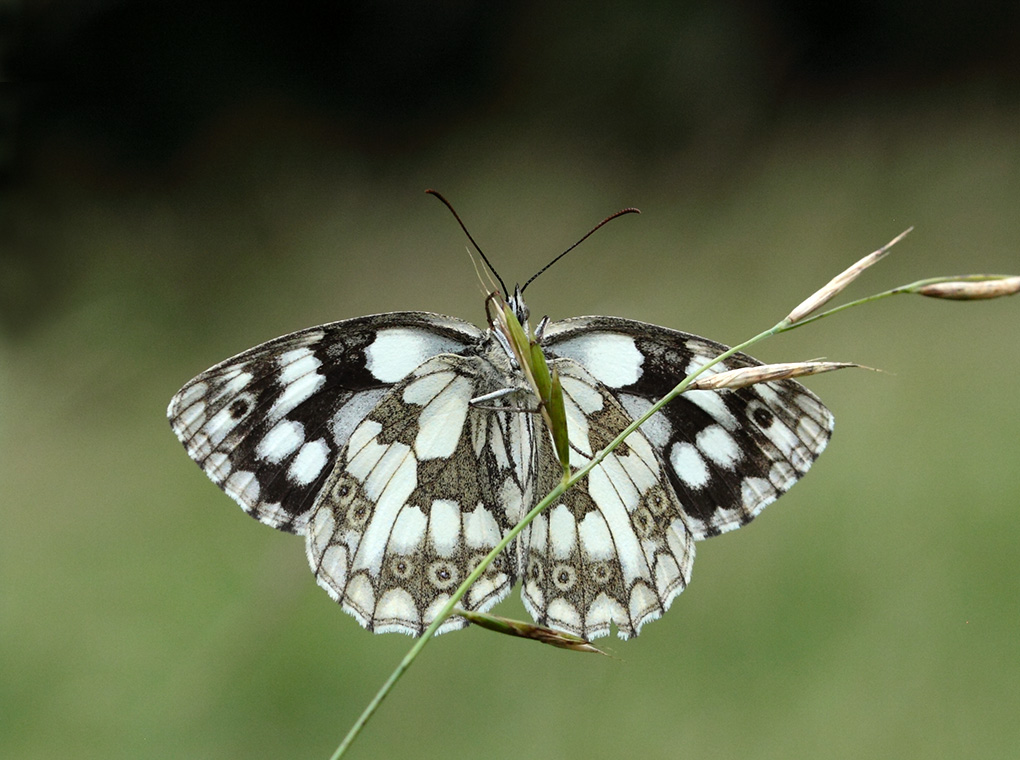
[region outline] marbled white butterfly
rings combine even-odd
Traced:
[[[308,560],[319,584],[368,630],[421,635],[457,586],[527,511],[558,484],[562,470],[533,393],[500,325],[492,320],[486,330],[452,317],[422,312],[394,312],[335,322],[282,336],[224,361],[190,380],[169,403],[168,415],[174,432],[206,474],[249,514],[272,527],[305,536]],[[670,402],[520,534],[460,601],[464,609],[484,611],[503,599],[520,579],[525,607],[538,623],[591,639],[609,633],[612,622],[623,639],[637,634],[644,623],[660,616],[690,580],[695,541],[744,526],[807,471],[829,439],[834,419],[818,398],[795,381],[785,379],[730,391],[690,391]],[[593,316],[543,323],[533,334],[527,326],[528,312],[518,287],[508,305],[558,373],[563,389],[572,466],[582,465],[687,374],[718,356],[726,346],[691,334],[622,318]],[[712,370],[758,365],[758,361],[739,353]],[[467,621],[454,615],[438,632],[464,627]]]

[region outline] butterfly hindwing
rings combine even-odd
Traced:
[[[514,441],[513,427],[529,417],[517,411],[504,412],[474,407],[470,401],[502,386],[502,376],[482,357],[443,354],[430,359],[393,387],[356,427],[326,481],[311,518],[307,539],[308,558],[320,584],[368,629],[420,635],[464,579],[520,519],[522,492],[534,467],[528,439]],[[513,545],[500,554],[460,602],[466,609],[485,610],[506,596],[517,580],[517,560]],[[439,630],[443,632],[467,625],[463,618],[450,617]]]
[[[683,508],[688,528],[698,540],[745,525],[803,475],[827,444],[833,425],[832,415],[814,394],[792,380],[759,384],[734,391],[690,391],[673,400],[640,428],[663,461],[668,481]],[[550,324],[543,340],[549,355],[571,358],[583,365],[612,392],[631,416],[636,418],[675,386],[683,377],[718,356],[727,347],[697,336],[635,321],[609,317],[580,317]],[[752,358],[738,353],[709,372],[760,364]]]
[[[418,312],[403,312],[363,317],[306,329],[269,341],[212,367],[186,384],[171,401],[167,412],[174,432],[207,475],[256,519],[279,529],[303,534],[314,502],[342,447],[355,427],[384,396],[387,389],[431,356],[446,351],[460,351],[481,340],[483,334],[474,325],[453,318]]]
[[[608,634],[613,623],[623,639],[636,634],[644,623],[660,616],[688,583],[694,556],[694,543],[685,525],[681,505],[665,481],[664,467],[642,431],[636,431],[591,471],[588,478],[567,491],[521,534],[524,567],[522,595],[526,606],[537,622],[590,639]],[[630,416],[613,395],[579,364],[564,358],[552,362],[562,381],[573,467],[583,466],[631,422]],[[538,438],[541,495],[553,489],[560,475],[547,434]]]

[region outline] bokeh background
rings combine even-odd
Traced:
[[[371,636],[333,605],[308,574],[301,541],[251,521],[187,459],[163,418],[170,395],[206,366],[295,328],[370,313],[419,308],[482,321],[482,293],[459,228],[424,188],[437,187],[451,199],[506,280],[525,279],[610,212],[633,204],[645,213],[614,221],[530,287],[531,310],[557,318],[585,313],[624,315],[736,342],[770,325],[830,276],[912,224],[917,230],[848,294],[853,297],[936,274],[1020,271],[1020,5],[1008,3],[855,0],[837,5],[791,1],[327,3],[3,0],[0,12],[0,511],[0,755],[6,758],[326,758],[411,642],[400,635]],[[844,314],[760,347],[768,361],[831,357],[884,369],[812,379],[837,416],[835,440],[807,478],[749,528],[701,544],[692,586],[636,640],[606,642],[613,658],[572,654],[472,629],[435,640],[371,722],[351,757],[1003,758],[1020,756],[1020,398],[1020,301],[959,304],[903,297]],[[523,617],[516,594],[498,610]]]

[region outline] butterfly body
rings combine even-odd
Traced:
[[[396,312],[336,322],[276,338],[213,367],[183,386],[167,410],[173,430],[205,472],[252,516],[276,528],[305,535],[308,560],[319,584],[367,629],[420,635],[467,574],[562,477],[561,457],[580,467],[685,376],[725,350],[720,344],[674,330],[612,317],[582,317],[541,324],[535,335],[527,327],[527,310],[518,290],[508,308],[539,348],[562,385],[570,455],[559,456],[527,365],[498,319],[486,331],[458,319],[422,312]],[[616,629],[624,639],[664,612],[689,581],[695,541],[744,525],[806,472],[829,439],[833,418],[816,396],[788,379],[733,391],[695,391],[680,396],[655,415],[526,528],[472,586],[460,605],[484,612],[521,582],[524,604],[537,622],[591,639]],[[758,363],[739,353],[714,369],[718,371]],[[439,632],[464,627],[466,620],[452,616]]]

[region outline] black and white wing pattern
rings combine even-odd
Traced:
[[[494,321],[486,332],[455,318],[405,311],[337,322],[280,337],[217,365],[186,383],[167,410],[173,430],[205,473],[252,516],[273,527],[305,535],[308,560],[319,584],[368,630],[421,635],[469,572],[562,477],[558,458],[511,334]],[[826,446],[834,420],[818,398],[794,381],[779,381],[738,390],[688,392],[656,414],[520,534],[461,599],[462,607],[483,612],[506,596],[519,579],[526,608],[539,623],[594,639],[615,629],[625,639],[662,614],[690,580],[695,541],[742,526],[793,485]],[[583,317],[547,324],[537,341],[561,379],[572,467],[581,467],[681,379],[725,350],[724,346],[696,336],[638,322],[608,317]],[[527,311],[518,291],[507,306],[527,333]],[[737,354],[714,371],[759,364],[749,357]],[[465,619],[452,616],[438,631],[464,627]]]
[[[484,333],[468,322],[426,313],[408,312],[368,316],[314,327],[277,338],[220,363],[191,380],[173,398],[167,411],[171,427],[190,455],[214,481],[250,515],[272,527],[304,535],[315,502],[353,428],[381,401],[387,390],[430,357],[445,352],[460,352],[481,341]]]
[[[517,397],[497,398],[479,409],[470,400],[516,386],[509,358],[474,325],[438,315],[408,312],[354,319],[305,330],[270,341],[211,368],[186,384],[171,402],[168,413],[173,430],[205,473],[254,517],[271,526],[306,536],[307,557],[319,584],[368,630],[420,635],[461,582],[521,518],[523,505],[535,501],[535,430],[541,418],[521,411]],[[516,545],[509,546],[460,602],[467,609],[484,611],[506,596],[519,577]],[[443,632],[468,625],[464,618],[452,617],[438,630]],[[483,355],[486,344],[497,348],[495,355]]]
[[[793,485],[807,471],[828,443],[835,420],[816,395],[794,380],[761,383],[734,391],[690,391],[675,399],[640,428],[661,461],[669,485],[682,507],[686,527],[697,541],[743,526]],[[574,318],[552,323],[546,329],[542,345],[550,356],[568,358],[580,363],[618,400],[631,419],[638,417],[686,376],[725,351],[726,346],[698,336],[632,320],[597,316]],[[711,369],[708,373],[761,364],[749,356],[738,354]]]
[[[420,635],[465,578],[523,516],[522,505],[533,499],[535,426],[542,424],[539,417],[509,406],[507,411],[473,405],[470,401],[505,387],[506,375],[484,357],[443,354],[426,361],[395,385],[355,428],[327,479],[308,526],[307,557],[320,585],[367,629]],[[509,545],[461,600],[463,608],[484,611],[506,596],[518,580],[518,561],[514,544]],[[440,633],[467,625],[463,618],[451,617],[438,629]]]
[[[570,489],[520,534],[523,570],[522,595],[526,607],[538,623],[591,639],[609,634],[612,622],[623,639],[637,634],[643,624],[660,616],[688,583],[694,558],[694,541],[685,521],[684,508],[667,482],[666,469],[648,438],[638,429],[594,468],[587,478]],[[583,466],[633,420],[605,385],[574,360],[560,358],[551,362],[561,378],[571,447],[571,466]],[[540,496],[552,490],[561,474],[547,435],[539,441]]]

